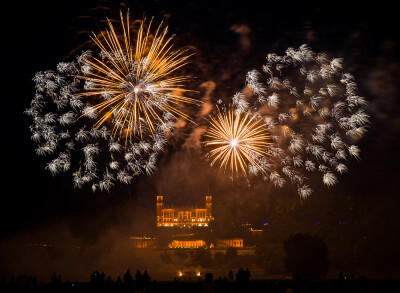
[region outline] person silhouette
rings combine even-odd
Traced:
[[[142,279],[142,275],[140,271],[141,270],[137,270],[136,274],[135,275],[135,280],[140,282]]]
[[[95,283],[96,279],[96,272],[93,272],[90,277],[91,283]]]
[[[13,273],[10,278],[10,286],[14,286],[15,285],[15,281]]]
[[[56,284],[60,284],[61,282],[61,275],[57,276],[55,272],[54,272],[51,278],[51,283],[55,285]]]
[[[141,272],[139,269],[136,271],[135,278],[135,283],[137,287],[141,288],[143,285],[143,277]]]
[[[32,286],[35,287],[36,287],[37,283],[37,278],[35,274],[32,279]]]
[[[236,276],[236,281],[238,282],[242,282],[244,280],[243,276],[244,278],[244,273],[243,268],[240,268],[237,273]]]
[[[124,282],[129,285],[132,283],[133,279],[132,275],[130,273],[130,269],[127,269],[127,271],[124,276]]]
[[[99,282],[102,284],[104,284],[105,280],[105,275],[103,271],[102,272],[99,276]]]
[[[54,272],[52,276],[51,277],[51,283],[55,284],[57,281],[57,276],[55,272]]]
[[[233,281],[233,272],[231,269],[228,274],[228,279],[229,281]]]
[[[147,286],[150,282],[151,279],[147,272],[147,270],[145,270],[142,277],[144,285],[145,285]]]
[[[245,278],[246,282],[249,282],[251,274],[248,268],[247,268],[245,272]]]

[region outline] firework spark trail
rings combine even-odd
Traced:
[[[283,187],[288,180],[298,187],[298,192],[301,198],[307,198],[312,192],[312,188],[304,183],[307,179],[306,174],[318,171],[322,173],[322,182],[329,187],[335,185],[338,181],[338,175],[348,172],[346,162],[351,156],[360,160],[360,150],[355,144],[366,134],[369,117],[366,111],[367,104],[364,98],[357,95],[357,85],[352,74],[342,72],[342,58],[330,59],[324,54],[317,54],[304,44],[297,49],[289,48],[284,56],[273,54],[267,55],[267,62],[263,67],[263,74],[256,70],[249,71],[246,78],[246,86],[251,90],[253,94],[236,93],[232,100],[236,114],[251,113],[255,116],[261,116],[274,142],[266,150],[268,158],[264,155],[257,161],[258,165],[252,162],[248,164],[248,173],[253,175],[262,174],[264,180],[270,181],[276,186]],[[221,168],[226,167],[228,157],[233,154],[221,147],[208,154],[212,155],[219,154],[213,158],[212,164],[219,162]],[[222,130],[215,127],[217,119],[211,120],[210,125],[222,134]],[[243,164],[239,162],[244,174],[247,174]],[[226,144],[230,141],[225,137]]]
[[[161,24],[157,29],[154,36],[150,38],[151,21],[146,31],[142,21],[135,40],[130,37],[135,33],[130,25],[129,12],[126,18],[126,24],[121,12],[122,39],[108,20],[109,29],[93,39],[99,49],[102,60],[94,57],[85,61],[93,69],[82,77],[86,82],[88,90],[77,94],[81,96],[100,97],[103,101],[93,106],[93,109],[99,113],[106,112],[97,122],[95,126],[99,127],[112,117],[113,134],[122,135],[124,130],[128,130],[127,139],[133,135],[143,136],[144,128],[154,134],[157,122],[163,122],[162,114],[168,114],[175,118],[181,117],[190,120],[188,115],[178,109],[179,105],[187,103],[196,105],[199,101],[183,96],[188,90],[184,89],[181,84],[190,78],[186,76],[173,76],[174,72],[187,64],[189,55],[185,56],[179,51],[172,51],[171,37],[167,38],[167,27],[161,32]]]
[[[261,158],[268,156],[267,149],[270,138],[267,132],[264,122],[250,112],[243,114],[239,112],[235,112],[231,109],[223,112],[219,111],[215,116],[210,116],[210,126],[204,136],[209,139],[204,142],[205,146],[210,148],[209,154],[212,159],[211,166],[219,161],[220,168],[225,169],[229,166],[232,173],[239,174],[239,168],[246,176],[248,164],[264,172],[263,167],[259,162]]]
[[[284,56],[273,54],[267,55],[267,62],[263,67],[263,74],[256,70],[252,70],[247,74],[246,85],[253,93],[248,96],[238,92],[233,98],[233,104],[239,112],[253,111],[262,116],[275,144],[268,148],[271,163],[264,168],[263,176],[264,180],[273,182],[276,186],[284,186],[286,179],[298,186],[299,197],[306,198],[312,193],[312,189],[305,184],[306,174],[318,171],[322,173],[322,182],[329,187],[337,183],[337,174],[348,172],[348,168],[345,164],[349,157],[360,158],[360,149],[354,144],[366,134],[369,116],[366,112],[367,103],[364,98],[357,95],[357,85],[353,76],[349,73],[342,73],[342,58],[331,59],[325,54],[313,52],[307,45],[302,45],[298,49],[288,48]]]
[[[129,13],[125,25],[122,21],[123,32],[122,41],[109,21],[109,29],[100,34],[103,38],[93,38],[100,50],[98,58],[90,51],[85,51],[70,62],[59,62],[56,71],[49,70],[37,73],[33,79],[36,85],[36,93],[25,113],[32,118],[31,138],[37,144],[36,153],[41,156],[50,156],[46,169],[54,175],[61,172],[72,171],[74,186],[79,188],[91,183],[93,191],[97,189],[109,191],[118,182],[126,184],[131,183],[134,177],[143,174],[151,175],[156,168],[157,157],[168,142],[166,137],[166,133],[173,133],[175,123],[178,117],[189,118],[177,108],[183,103],[195,103],[192,99],[182,96],[187,90],[183,89],[179,82],[186,81],[186,77],[175,77],[171,74],[186,64],[187,57],[182,57],[180,52],[171,52],[170,39],[164,41],[167,32],[166,28],[160,35],[160,26],[153,38],[150,32],[150,25],[144,35],[144,23],[140,25],[137,42],[133,46],[130,38]],[[99,118],[102,112],[106,113]],[[99,98],[104,101],[99,103]]]

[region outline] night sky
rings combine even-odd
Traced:
[[[286,221],[310,223],[328,215],[337,222],[344,215],[353,219],[371,219],[362,226],[370,233],[386,242],[399,242],[400,217],[398,211],[400,200],[398,193],[400,132],[399,103],[399,75],[400,71],[398,21],[397,10],[382,2],[349,6],[348,3],[330,2],[324,6],[320,1],[308,4],[298,1],[294,5],[285,2],[257,1],[185,1],[179,5],[172,1],[131,1],[121,4],[116,1],[30,1],[26,3],[16,2],[3,9],[1,38],[3,123],[2,147],[3,163],[0,237],[5,242],[11,238],[44,230],[53,232],[66,226],[76,238],[94,242],[100,234],[113,227],[127,235],[154,226],[155,195],[163,194],[169,202],[177,204],[203,203],[203,196],[208,192],[215,196],[216,216],[223,225],[248,221],[257,224],[270,220],[278,224],[283,211],[300,204],[295,188],[276,189],[267,183],[256,183],[250,186],[240,180],[233,183],[221,173],[209,167],[191,140],[195,134],[193,128],[187,127],[174,138],[160,159],[157,170],[153,176],[136,178],[130,186],[120,185],[107,192],[92,192],[89,186],[79,190],[73,187],[71,172],[54,177],[44,169],[45,161],[35,155],[35,145],[30,139],[30,118],[23,114],[35,92],[33,78],[36,71],[54,69],[59,61],[67,61],[82,50],[82,44],[88,40],[90,32],[103,29],[105,17],[114,18],[128,7],[135,18],[154,16],[155,23],[165,20],[172,34],[176,34],[175,43],[177,47],[194,48],[195,54],[188,68],[196,78],[191,87],[199,92],[199,98],[207,95],[204,83],[216,84],[210,96],[213,103],[220,99],[227,101],[243,87],[247,70],[262,66],[267,54],[273,51],[282,55],[287,47],[297,47],[305,43],[316,51],[322,51],[336,57],[344,58],[344,68],[355,76],[359,86],[359,93],[369,101],[370,128],[360,144],[362,161],[351,160],[348,173],[340,176],[338,185],[328,188],[316,183],[314,195]],[[351,205],[359,214],[347,213]]]

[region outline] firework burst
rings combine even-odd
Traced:
[[[303,198],[307,197],[312,193],[312,189],[305,184],[308,174],[315,172],[322,172],[322,181],[328,188],[336,184],[340,175],[348,171],[347,160],[352,157],[360,159],[360,150],[356,144],[366,133],[369,120],[369,116],[366,111],[367,103],[365,99],[357,94],[357,85],[353,76],[349,73],[343,73],[343,60],[339,58],[330,59],[326,54],[321,53],[317,54],[306,45],[302,45],[298,49],[288,48],[285,55],[268,54],[266,63],[263,67],[263,72],[254,69],[247,73],[246,84],[251,93],[246,95],[239,93],[234,96],[233,103],[236,110],[244,113],[250,109],[262,116],[268,130],[271,134],[274,144],[268,150],[272,164],[264,168],[263,179],[281,187],[288,181],[298,186],[299,195]]]
[[[189,76],[173,76],[177,70],[186,65],[190,56],[181,51],[172,51],[171,37],[167,37],[167,26],[163,31],[160,24],[153,37],[150,33],[151,21],[147,28],[142,20],[136,33],[130,22],[129,12],[125,21],[121,12],[121,23],[122,33],[119,35],[109,19],[107,29],[93,39],[100,51],[99,58],[94,57],[83,60],[92,69],[80,77],[85,80],[85,91],[80,92],[77,96],[90,97],[98,97],[102,101],[92,106],[94,111],[98,113],[100,117],[94,126],[99,127],[111,119],[113,126],[113,135],[122,135],[126,132],[126,139],[136,135],[142,138],[145,131],[154,134],[156,130],[156,124],[165,122],[162,115],[169,115],[175,118],[181,117],[187,119],[191,118],[178,108],[183,104],[192,103],[198,103],[198,101],[184,96],[187,90],[182,87],[182,83],[188,80]]]
[[[171,76],[186,63],[188,57],[179,52],[171,52],[171,39],[166,39],[167,30],[162,31],[160,26],[153,36],[150,32],[150,25],[145,32],[143,20],[140,24],[136,40],[132,47],[131,38],[132,31],[128,14],[125,24],[121,15],[123,35],[118,35],[109,21],[109,29],[93,39],[101,54],[97,55],[90,50],[84,51],[69,62],[59,62],[56,71],[50,70],[36,73],[34,79],[36,86],[36,93],[25,113],[33,119],[30,127],[32,140],[37,144],[36,154],[50,158],[45,169],[54,174],[72,171],[74,186],[80,188],[90,183],[94,192],[97,189],[109,191],[116,183],[130,184],[134,177],[142,174],[151,175],[156,168],[157,158],[168,142],[166,134],[173,133],[177,117],[190,118],[179,109],[182,103],[191,103],[195,101],[182,95],[187,91],[179,84],[188,78]]]
[[[219,112],[214,116],[209,118],[210,126],[205,134],[207,139],[204,143],[205,146],[210,148],[209,155],[212,160],[211,165],[218,162],[222,169],[230,168],[231,172],[238,174],[240,170],[246,175],[248,166],[252,166],[264,173],[264,165],[260,162],[268,156],[267,149],[269,145],[269,138],[265,123],[256,115],[252,115],[250,111],[243,115],[241,112],[235,112],[231,109],[227,111]]]

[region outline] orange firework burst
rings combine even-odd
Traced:
[[[129,12],[125,20],[121,12],[121,19],[122,35],[117,33],[109,19],[108,22],[108,29],[93,39],[100,51],[100,58],[95,57],[84,60],[92,69],[81,77],[86,80],[87,90],[78,94],[82,96],[92,96],[101,98],[101,102],[93,106],[93,110],[102,115],[94,126],[98,127],[111,118],[113,126],[113,135],[122,134],[124,130],[128,130],[127,138],[133,135],[143,136],[145,130],[152,134],[156,131],[157,125],[164,125],[166,115],[169,117],[191,119],[188,115],[179,109],[183,103],[198,103],[198,101],[184,96],[187,90],[182,87],[181,83],[188,80],[189,76],[174,76],[175,72],[187,64],[188,55],[184,55],[182,51],[172,51],[171,37],[167,38],[167,27],[162,30],[160,25],[153,36],[150,32],[151,22],[145,30],[144,21],[140,21],[139,30],[134,30],[134,25],[130,25]],[[131,38],[135,34],[135,39]]]
[[[210,126],[204,136],[210,139],[204,142],[206,147],[211,147],[209,154],[212,160],[211,165],[219,161],[220,169],[225,169],[230,168],[232,172],[238,174],[241,169],[246,177],[247,173],[246,168],[251,165],[264,173],[265,171],[259,160],[268,156],[267,149],[270,144],[270,138],[266,126],[262,120],[248,112],[243,115],[241,112],[234,112],[232,109],[224,112],[219,111],[216,115],[210,117]]]

